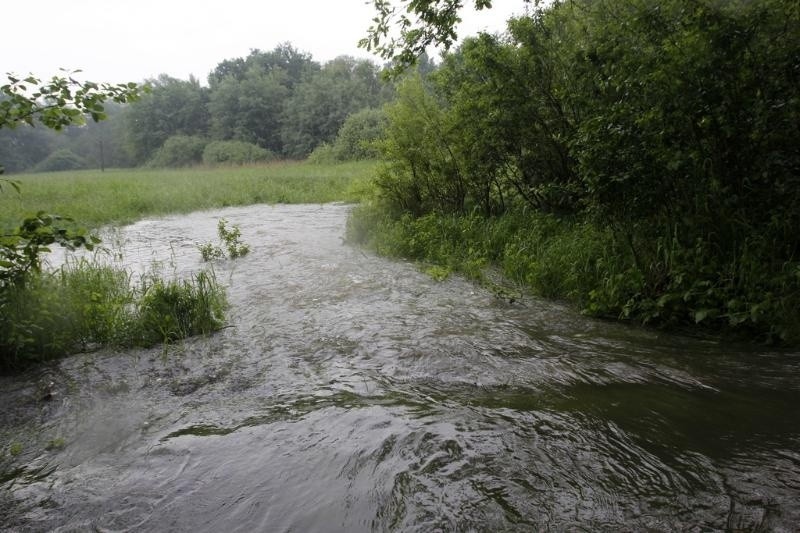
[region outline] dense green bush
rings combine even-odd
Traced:
[[[329,164],[338,162],[337,156],[333,146],[328,143],[323,143],[315,148],[307,158],[307,162],[318,165]]]
[[[270,151],[253,144],[241,141],[213,141],[206,146],[203,152],[202,157],[203,162],[208,165],[241,165],[272,161],[276,156]]]
[[[198,164],[203,161],[203,153],[208,141],[202,137],[182,135],[175,135],[168,138],[157,152],[153,158],[148,162],[148,166],[157,168],[174,167],[183,167]]]
[[[62,171],[69,170],[74,170],[87,168],[87,161],[68,149],[59,149],[49,155],[43,160],[36,164],[33,170],[37,172]]]
[[[379,109],[366,108],[349,116],[340,129],[333,146],[336,154],[336,158],[341,161],[375,159],[380,155],[376,142],[383,137],[386,120],[385,114]]]
[[[376,159],[380,156],[379,140],[383,138],[386,122],[385,112],[378,109],[367,108],[348,117],[340,129],[335,140],[332,144],[324,143],[319,146],[310,154],[308,161],[312,163],[324,164],[340,161],[350,161]]]
[[[379,172],[377,182],[380,190],[393,204],[414,215],[420,215],[434,211],[461,212],[465,210],[467,194],[458,147],[461,132],[455,129],[452,118],[430,91],[419,75],[413,75],[398,86],[398,99],[385,107],[388,122],[385,137],[378,145],[386,162]]]
[[[450,215],[471,226],[474,214],[480,213],[487,227],[497,227],[496,215],[514,218],[523,208],[558,219],[529,216],[527,228],[506,236],[503,262],[514,256],[512,271],[542,294],[567,297],[580,302],[589,313],[670,325],[693,323],[746,331],[771,340],[797,340],[800,331],[800,111],[800,4],[787,0],[723,3],[712,1],[580,0],[554,3],[510,22],[507,37],[482,36],[468,40],[426,81],[411,77],[400,87],[397,101],[387,108],[388,125],[381,152],[387,163],[375,183],[393,212],[409,214],[420,221],[401,217],[388,223],[410,257],[421,253],[411,243],[432,249],[428,236],[439,235],[446,243],[449,234],[429,231]],[[556,242],[540,238],[541,228],[555,228]],[[589,265],[588,270],[567,281],[574,264]],[[440,258],[452,255],[445,249],[432,255]],[[461,233],[468,244],[471,233]]]

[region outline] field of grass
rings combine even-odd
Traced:
[[[176,169],[124,169],[101,171],[68,171],[52,173],[15,175],[10,177],[20,182],[21,195],[6,186],[0,194],[0,229],[16,227],[24,217],[42,210],[72,218],[82,226],[91,229],[110,224],[125,224],[146,217],[239,205],[262,203],[322,203],[334,201],[357,202],[367,188],[376,166],[375,162],[359,162],[335,164],[311,164],[303,162],[279,162],[261,166]]]

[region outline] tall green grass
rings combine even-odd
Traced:
[[[609,232],[576,220],[564,220],[551,215],[529,211],[519,211],[488,219],[481,214],[461,215],[433,213],[415,218],[408,214],[398,217],[392,216],[381,203],[366,202],[354,209],[347,226],[347,237],[352,242],[365,245],[382,255],[407,258],[438,267],[432,270],[437,278],[448,272],[458,272],[481,282],[495,283],[485,276],[490,267],[499,267],[506,280],[542,296],[571,301],[585,307],[590,304],[590,294],[614,268],[623,268],[628,260],[625,252],[608,245],[612,240]]]
[[[261,203],[322,203],[334,201],[356,202],[360,200],[375,169],[375,162],[361,162],[318,165],[301,162],[280,162],[250,167],[200,167],[184,169],[134,169],[99,171],[72,171],[19,175],[12,177],[20,182],[21,195],[8,190],[0,194],[0,228],[14,227],[23,217],[41,210],[70,217],[84,227],[95,228],[108,224],[125,224],[146,217],[223,207]]]
[[[589,315],[629,320],[659,326],[700,328],[719,333],[791,345],[800,344],[800,268],[793,264],[786,264],[781,276],[767,280],[754,271],[762,261],[758,255],[735,265],[708,265],[700,260],[692,270],[692,262],[681,257],[679,272],[662,287],[654,287],[646,275],[662,267],[663,259],[641,254],[634,258],[630,244],[609,229],[576,217],[566,218],[540,212],[517,210],[495,217],[431,213],[415,218],[409,215],[394,216],[386,206],[374,201],[356,206],[348,223],[347,236],[352,242],[363,244],[384,255],[408,258],[422,262],[434,277],[441,278],[454,270],[485,283],[507,297],[507,288],[496,284],[489,267],[498,267],[513,290],[529,290],[538,295],[570,302]],[[740,285],[714,283],[721,272]]]
[[[0,371],[21,369],[32,364],[103,346],[131,347],[136,346],[150,346],[163,342],[169,342],[199,334],[208,334],[221,328],[224,323],[224,311],[227,305],[224,291],[210,272],[200,272],[189,280],[165,279],[154,273],[133,280],[125,270],[84,260],[76,260],[53,272],[31,272],[23,283],[4,286],[0,296]]]

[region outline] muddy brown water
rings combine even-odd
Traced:
[[[215,263],[216,277],[229,288],[229,327],[209,338],[194,338],[169,348],[80,354],[18,376],[0,378],[0,528],[12,531],[643,531],[799,531],[800,512],[800,355],[682,337],[585,318],[558,304],[528,297],[512,304],[459,277],[437,283],[410,264],[381,258],[342,243],[348,206],[331,204],[234,208],[140,222],[110,235],[130,269],[145,271],[155,262],[183,277],[204,267],[196,244],[214,240],[219,217],[241,226],[243,240],[253,247],[248,257]]]

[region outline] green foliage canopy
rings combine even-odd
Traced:
[[[336,159],[341,161],[375,159],[380,155],[377,146],[378,141],[383,138],[386,125],[386,117],[382,109],[366,108],[347,117],[337,135],[334,145]]]
[[[555,3],[511,22],[507,37],[482,36],[466,41],[427,81],[411,81],[401,88],[398,101],[387,109],[389,121],[383,153],[389,161],[378,182],[385,196],[395,206],[416,216],[440,213],[466,214],[478,208],[486,217],[521,208],[568,217],[611,230],[599,233],[618,254],[614,273],[590,291],[588,311],[661,323],[700,322],[750,328],[777,339],[800,329],[800,143],[800,4],[787,0],[721,3],[713,1],[576,0]],[[432,6],[458,6],[452,2],[408,2],[411,11]],[[435,17],[421,21],[434,27],[454,19]]]
[[[211,93],[208,107],[211,118],[211,134],[213,138],[221,140],[233,140],[252,143],[273,151],[280,152],[282,147],[280,134],[281,120],[285,102],[289,95],[288,78],[285,72],[279,69],[267,71],[258,66],[251,66],[243,75],[242,79],[227,77],[218,82]]]
[[[198,136],[178,135],[173,135],[167,139],[155,155],[148,163],[149,166],[159,168],[172,167],[170,168],[190,166],[201,163],[204,149],[208,143],[207,139]]]
[[[372,62],[342,56],[322,66],[287,42],[269,51],[251,50],[248,56],[223,60],[209,75],[207,88],[194,78],[185,81],[164,74],[148,82],[151,90],[130,106],[109,102],[104,111],[110,119],[99,126],[93,124],[83,125],[79,119],[61,135],[34,130],[5,128],[0,133],[0,160],[8,161],[9,171],[18,172],[32,169],[50,153],[62,149],[67,149],[84,158],[88,166],[117,167],[151,164],[169,139],[176,136],[202,137],[211,140],[232,140],[252,143],[283,157],[303,158],[320,144],[332,142],[348,115],[367,107],[377,107],[393,97],[392,86],[380,80],[381,69]],[[167,161],[158,164],[174,165],[179,163]]]
[[[457,39],[456,27],[461,20],[459,13],[465,5],[464,0],[401,0],[395,3],[390,0],[372,0],[376,14],[365,38],[359,40],[359,46],[369,51],[373,51],[384,59],[391,60],[395,63],[394,73],[398,74],[415,63],[430,45],[441,45],[448,51]],[[492,8],[492,0],[474,0],[466,4],[472,4],[478,10]],[[533,0],[537,6],[540,0]],[[522,0],[528,4],[532,0]]]
[[[307,156],[317,145],[327,142],[332,142],[348,116],[365,108],[379,106],[385,98],[377,67],[371,61],[359,60],[343,55],[325,64],[319,73],[298,86],[286,103],[282,127],[283,153],[292,158],[301,158]]]
[[[208,108],[209,96],[207,88],[202,87],[197,79],[181,80],[163,74],[156,79],[149,80],[150,92],[126,110],[126,119],[128,140],[136,162],[141,164],[149,160],[171,135],[204,135],[208,132],[210,119]]]

